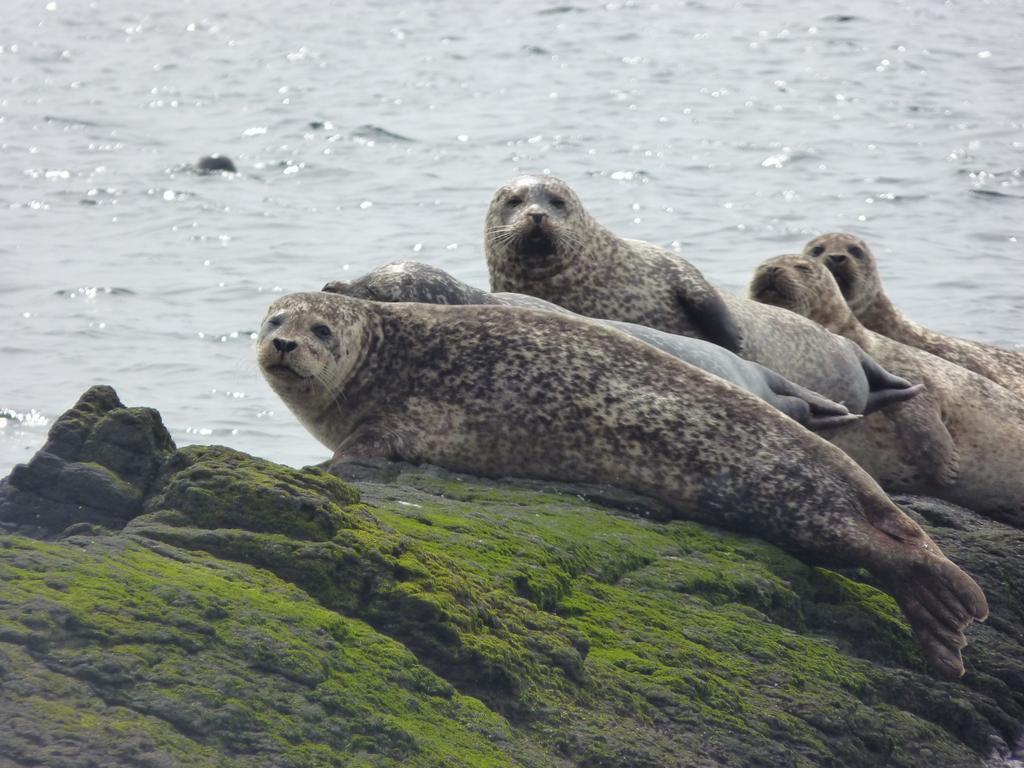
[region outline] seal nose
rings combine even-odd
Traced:
[[[832,253],[828,255],[829,261],[835,264],[840,264],[846,260],[846,253]]]
[[[283,355],[295,349],[298,345],[296,341],[290,340],[286,340],[275,338],[273,342],[274,347]]]
[[[769,266],[765,268],[765,272],[769,275],[774,275],[781,272],[782,268],[778,266]]]
[[[543,212],[530,212],[530,217],[535,224],[541,224],[547,216],[547,214]]]

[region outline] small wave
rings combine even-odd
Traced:
[[[55,291],[55,295],[71,299],[81,298],[92,299],[101,294],[106,295],[135,295],[135,291],[126,288],[118,287],[104,287],[85,286],[71,289],[59,289]]]
[[[351,136],[357,138],[376,140],[385,140],[397,142],[414,142],[414,139],[387,130],[381,127],[370,124],[366,124],[358,127],[352,131]]]
[[[968,192],[976,196],[987,198],[1002,198],[1020,200],[1024,200],[1024,195],[1012,194],[995,190],[981,189],[972,189]]]
[[[568,5],[559,5],[537,11],[538,15],[555,15],[571,13],[582,13],[586,12],[586,9],[578,6]]]
[[[89,127],[99,127],[102,125],[96,122],[77,118],[55,116],[53,115],[44,115],[43,120],[48,123],[72,127],[76,126]]]

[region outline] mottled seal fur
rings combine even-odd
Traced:
[[[751,283],[751,295],[762,301],[785,307],[853,340],[894,373],[925,383],[925,391],[912,400],[900,403],[834,436],[834,442],[848,452],[891,492],[916,492],[948,500],[1019,526],[1024,526],[1024,402],[1001,386],[969,370],[917,348],[908,346],[865,328],[851,312],[830,272],[819,262],[798,254],[770,259],[759,266]]]
[[[489,293],[461,282],[440,268],[412,261],[403,261],[382,266],[351,282],[333,281],[324,286],[323,290],[369,300],[395,302],[416,302],[453,305],[497,305],[526,307],[569,314],[575,317],[617,328],[671,355],[752,392],[806,427],[817,430],[830,429],[857,421],[860,415],[852,414],[845,407],[793,383],[771,370],[741,358],[722,347],[703,340],[668,333],[631,323],[586,318],[542,299],[517,293]]]
[[[486,216],[486,254],[492,290],[532,294],[589,317],[606,317],[597,310],[611,299],[636,309],[629,321],[678,334],[702,338],[736,352],[741,345],[741,336],[720,294],[693,265],[677,257],[669,267],[660,268],[657,282],[642,280],[649,262],[660,262],[660,248],[645,242],[617,237],[591,217],[569,185],[554,177],[524,176],[496,190]],[[599,253],[606,273],[604,281],[583,280],[589,260]],[[657,302],[647,300],[650,294],[657,294]]]
[[[492,290],[530,294],[586,316],[636,323],[671,333],[717,340],[696,330],[679,285],[707,284],[694,267],[674,253],[648,243],[619,238],[596,222],[586,211],[571,188],[558,178],[527,176],[497,189],[487,213],[485,243]],[[723,293],[717,294],[728,309],[726,314],[716,311],[714,318],[728,317],[732,326],[739,326],[740,346],[732,351],[846,407],[853,413],[868,413],[896,401],[909,398],[916,392],[911,383],[889,374],[868,357],[858,347],[793,314]],[[541,245],[530,245],[537,229]]]
[[[905,344],[924,350],[970,370],[1003,386],[1018,395],[1024,397],[1024,353],[938,333],[922,326],[907,317],[895,307],[883,290],[874,254],[862,239],[847,233],[829,233],[811,240],[804,246],[803,253],[810,258],[821,261],[834,276],[851,311],[866,328]]]
[[[948,560],[923,530],[886,497],[877,484],[840,450],[789,420],[761,400],[618,331],[556,313],[513,307],[380,303],[323,292],[285,295],[270,306],[257,339],[257,359],[270,385],[305,426],[332,452],[334,464],[372,457],[431,464],[486,477],[514,476],[547,480],[613,485],[661,500],[677,515],[758,535],[825,563],[848,563],[870,569],[899,602],[927,656],[944,675],[962,675],[963,628],[988,614],[984,595],[974,581]]]

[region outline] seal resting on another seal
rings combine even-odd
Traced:
[[[677,257],[669,268],[661,268],[659,284],[641,286],[642,291],[657,293],[658,302],[648,301],[633,290],[636,274],[650,262],[659,260],[661,249],[644,241],[621,239],[592,219],[569,185],[556,178],[525,176],[496,191],[486,216],[486,254],[492,290],[517,292],[538,296],[586,316],[622,319],[677,334],[702,338],[736,352],[741,346],[741,335],[720,294],[691,263]],[[607,280],[582,283],[576,274],[585,269],[584,259],[597,251],[604,257]],[[593,311],[607,303],[609,296],[638,310],[629,318],[622,318]],[[556,292],[563,300],[552,297]]]
[[[894,306],[883,290],[874,254],[863,240],[847,233],[829,233],[811,240],[804,246],[803,253],[810,258],[821,261],[833,275],[850,309],[864,327],[900,342],[924,350],[977,373],[1024,397],[1024,353],[938,333],[923,327],[907,317]]]
[[[670,333],[715,339],[695,328],[685,302],[679,300],[679,286],[699,279],[700,285],[708,285],[694,267],[674,253],[648,243],[619,238],[592,219],[567,183],[552,177],[524,176],[496,190],[486,217],[485,245],[492,290],[527,293],[586,316],[636,323]],[[846,406],[853,413],[868,413],[891,403],[911,397],[918,391],[910,382],[889,374],[854,345],[797,316],[738,297],[716,293],[728,309],[725,315],[716,311],[714,318],[727,317],[738,327],[741,340],[738,355],[771,369],[789,380]]]
[[[749,290],[756,299],[792,310],[856,342],[888,368],[901,375],[924,382],[925,391],[912,400],[865,419],[862,423],[835,435],[834,442],[848,452],[889,491],[922,493],[951,501],[1024,528],[1024,401],[990,380],[950,362],[867,329],[853,315],[830,272],[820,263],[799,254],[771,258],[757,268]]]
[[[285,295],[270,306],[257,339],[257,360],[269,383],[303,424],[333,453],[333,464],[369,457],[428,462],[456,471],[488,477],[514,476],[559,481],[611,484],[659,499],[680,516],[754,534],[827,563],[844,562],[868,568],[897,599],[926,655],[943,675],[962,675],[963,628],[988,614],[984,595],[975,582],[942,554],[937,545],[846,454],[788,419],[757,398],[618,331],[559,314],[522,308],[370,302],[322,292]]]
[[[600,323],[623,331],[671,355],[752,392],[809,429],[830,429],[860,420],[859,415],[849,413],[847,408],[793,383],[771,370],[741,358],[722,347],[703,340],[671,334],[635,324],[586,318],[542,299],[517,293],[488,293],[461,282],[440,268],[412,261],[403,261],[382,266],[351,282],[331,281],[322,290],[374,301],[407,302],[454,305],[498,305],[527,307],[567,314],[589,322]]]

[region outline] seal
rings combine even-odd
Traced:
[[[823,563],[843,562],[869,569],[899,603],[926,655],[942,675],[962,675],[963,629],[988,615],[984,594],[973,580],[943,555],[938,546],[843,452],[778,413],[761,400],[618,331],[555,313],[515,307],[378,303],[322,292],[287,295],[270,305],[257,339],[257,360],[269,384],[310,432],[333,452],[332,465],[374,458],[431,463],[453,471],[488,477],[514,476],[553,481],[610,484],[660,500],[676,515],[757,535]]]
[[[849,307],[863,326],[899,342],[924,350],[970,370],[1003,386],[1018,395],[1024,397],[1024,353],[938,333],[922,326],[905,316],[891,301],[883,290],[875,256],[863,240],[847,233],[829,233],[813,239],[804,246],[803,253],[809,258],[821,261],[833,275]]]
[[[735,352],[741,347],[741,336],[720,294],[693,265],[677,257],[669,268],[660,269],[659,282],[634,283],[651,261],[659,261],[661,249],[646,242],[623,239],[611,233],[590,216],[568,184],[554,177],[524,176],[498,189],[493,197],[486,216],[486,253],[492,291],[525,293],[543,298],[580,314],[607,318],[598,310],[612,302],[635,306],[638,311],[628,320],[672,333],[706,339]],[[604,281],[581,279],[592,256],[599,258],[609,272]],[[658,302],[639,301],[642,294],[657,294]]]
[[[413,261],[402,261],[382,266],[351,282],[331,281],[322,290],[374,301],[423,303],[453,305],[497,305],[526,307],[567,314],[583,320],[617,328],[677,358],[726,380],[756,395],[811,430],[826,430],[858,421],[860,416],[849,412],[847,408],[795,384],[769,369],[741,358],[724,348],[704,340],[671,334],[631,323],[586,318],[539,298],[515,293],[488,293],[464,283],[440,268]]]
[[[563,181],[550,177],[524,176],[496,190],[486,218],[485,245],[492,290],[533,295],[585,316],[629,322],[676,334],[715,340],[710,333],[700,333],[692,318],[698,315],[684,297],[696,282],[707,285],[697,270],[675,253],[644,242],[619,238],[596,222],[583,207],[573,190]],[[794,314],[724,293],[715,293],[727,308],[711,314],[716,319],[728,318],[730,327],[738,327],[739,347],[725,345],[742,357],[774,371],[793,382],[845,406],[853,413],[869,413],[890,403],[911,397],[918,391],[910,382],[891,375],[853,344]],[[700,296],[715,290],[709,286]]]
[[[200,157],[196,164],[196,169],[200,174],[223,173],[237,173],[236,166],[229,157],[218,154],[214,154]]]
[[[756,269],[750,288],[752,297],[796,312],[855,342],[896,374],[923,382],[926,390],[914,399],[896,405],[834,436],[834,440],[891,492],[923,493],[956,503],[1019,527],[1024,527],[1024,401],[988,379],[951,362],[869,330],[861,324],[844,300],[838,285],[825,265],[801,255],[789,255],[767,260]]]

